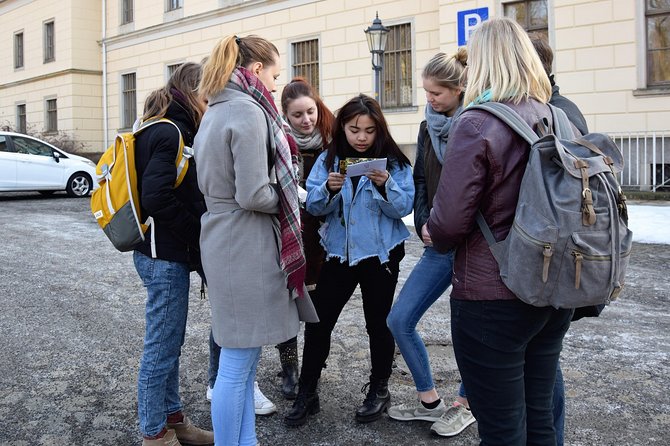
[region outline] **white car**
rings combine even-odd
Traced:
[[[86,197],[92,189],[97,188],[95,163],[83,157],[68,153],[36,138],[23,134],[0,131],[0,192],[17,191],[38,191],[45,195],[64,189],[70,197]]]

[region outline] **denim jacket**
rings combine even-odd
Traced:
[[[325,216],[325,222],[320,229],[321,243],[327,254],[327,259],[338,257],[343,264],[347,260],[352,267],[365,258],[378,257],[383,264],[389,260],[389,251],[409,237],[409,232],[401,219],[412,211],[414,195],[414,187],[411,166],[401,167],[395,162],[390,169],[390,175],[384,186],[386,199],[379,191],[372,181],[365,176],[361,177],[354,197],[351,179],[346,179],[341,190],[332,196],[327,188],[327,183],[329,170],[325,163],[327,152],[319,156],[307,180],[307,211],[314,216]],[[339,166],[337,156],[333,166]]]

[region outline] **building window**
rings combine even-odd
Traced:
[[[529,33],[536,33],[542,35],[549,42],[548,29],[548,13],[547,0],[525,0],[510,2],[504,4],[504,15],[515,20]]]
[[[54,21],[44,23],[44,63],[51,62],[55,60],[55,36],[54,34],[55,30],[54,25]]]
[[[14,35],[14,69],[22,68],[24,65],[24,45],[23,32],[19,32]]]
[[[647,40],[646,45],[647,67],[647,82],[648,86],[670,86],[670,2],[666,0],[646,0],[646,24]]]
[[[175,63],[177,64],[173,64],[167,65],[167,70],[166,74],[167,76],[167,80],[169,80],[175,72],[183,63]]]
[[[126,24],[130,23],[134,21],[134,0],[122,0],[122,24]]]
[[[167,0],[166,7],[166,12],[167,12],[179,9],[183,7],[183,0]]]
[[[381,104],[385,108],[396,108],[412,106],[413,96],[413,82],[412,77],[413,69],[412,65],[411,24],[407,23],[388,27],[390,31],[388,34],[386,47],[383,57],[382,80]]]
[[[18,104],[16,108],[16,128],[19,133],[26,133],[27,128],[26,113],[26,104]]]
[[[136,118],[137,109],[136,108],[136,73],[131,73],[122,75],[122,104],[123,108],[122,123],[122,128],[132,128],[134,122]]]
[[[319,43],[318,39],[315,39],[292,43],[292,64],[293,76],[299,76],[305,78],[318,92],[319,88]]]
[[[57,99],[47,99],[46,102],[46,132],[58,132],[57,106]]]

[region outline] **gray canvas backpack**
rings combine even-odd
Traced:
[[[497,242],[480,211],[477,216],[477,221],[500,268],[500,274],[505,285],[523,301],[534,306],[552,306],[556,308],[575,308],[608,303],[619,295],[623,286],[632,244],[632,233],[627,227],[628,218],[625,199],[615,175],[623,169],[623,157],[618,147],[607,135],[596,133],[575,137],[568,118],[563,111],[550,105],[553,121],[551,125],[545,120],[538,123],[541,137],[511,108],[501,103],[484,103],[467,109],[481,109],[494,114],[530,143],[530,155],[522,181],[513,225],[505,240]]]

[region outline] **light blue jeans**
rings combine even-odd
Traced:
[[[257,444],[255,428],[254,385],[257,365],[261,355],[261,346],[251,348],[221,348],[218,372],[212,395],[211,414],[216,446],[253,446]]]
[[[167,415],[181,411],[182,405],[179,393],[179,358],[184,340],[188,309],[189,287],[189,269],[186,263],[173,262],[159,259],[153,259],[135,251],[133,256],[135,267],[147,291],[146,309],[145,313],[146,323],[143,352],[138,377],[138,411],[140,432],[145,436],[154,436],[161,432],[167,421]]]
[[[427,352],[424,344],[416,329],[416,325],[427,310],[446,290],[451,284],[453,269],[453,251],[446,254],[441,254],[431,247],[425,247],[424,252],[407,279],[394,304],[387,319],[387,324],[411,372],[417,391],[422,392],[435,388]]]

